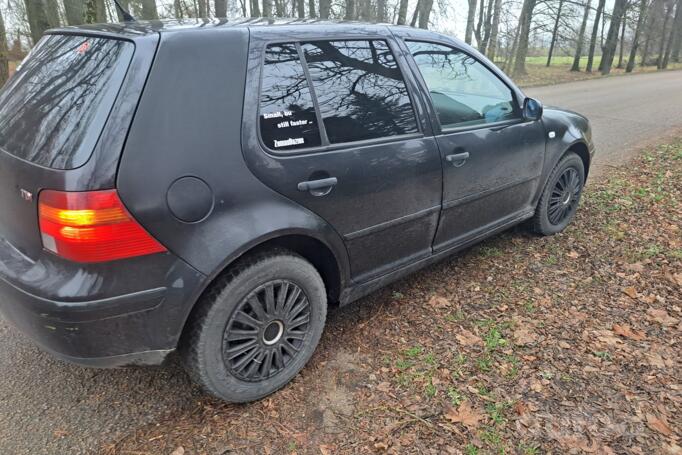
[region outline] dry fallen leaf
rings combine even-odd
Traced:
[[[477,345],[482,343],[482,339],[476,335],[469,331],[465,329],[461,329],[460,333],[456,334],[456,338],[458,342],[464,346],[470,346]]]
[[[670,316],[665,310],[660,309],[656,309],[650,308],[652,309],[647,310],[647,315],[654,321],[659,323],[663,325],[670,326],[677,324],[677,319]]]
[[[389,392],[391,388],[391,386],[389,382],[382,382],[377,385],[377,390],[378,390],[382,392]]]
[[[576,259],[581,256],[580,255],[580,254],[573,250],[566,255],[571,258]]]
[[[382,442],[378,442],[374,444],[374,446],[375,450],[381,452],[388,450],[388,446],[386,443]]]
[[[642,331],[640,331],[633,329],[628,325],[624,325],[614,324],[613,327],[613,332],[618,335],[638,341],[640,341],[646,338],[646,334]]]
[[[479,426],[479,422],[485,418],[483,414],[478,410],[472,407],[469,401],[463,401],[457,409],[453,407],[449,406],[443,416],[452,423],[460,423],[469,428],[476,428]]]
[[[664,416],[660,418],[652,414],[646,414],[646,422],[648,427],[664,435],[669,436],[673,433],[669,426]]]
[[[520,328],[514,331],[514,344],[521,346],[525,346],[526,345],[531,344],[537,340],[537,336],[534,333],[530,332],[528,328]]]
[[[331,455],[332,453],[332,447],[327,445],[320,445],[319,448],[321,455]]]
[[[644,272],[645,269],[642,263],[637,262],[637,263],[630,264],[626,264],[625,267],[626,269],[631,271],[640,273]]]
[[[635,288],[631,286],[630,286],[622,289],[623,293],[624,293],[630,297],[630,298],[635,299],[637,298],[637,292]]]
[[[444,297],[440,296],[432,296],[428,303],[432,308],[438,309],[450,307],[451,304],[449,300]]]
[[[178,446],[171,454],[172,455],[183,455],[185,454],[185,450],[182,446]]]

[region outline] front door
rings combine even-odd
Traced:
[[[251,61],[257,63],[264,61],[261,78],[251,74],[260,81],[257,117],[260,131],[249,131],[249,121],[244,122],[248,144],[245,155],[252,169],[262,181],[275,190],[306,207],[328,222],[343,238],[348,249],[353,279],[360,282],[377,277],[408,262],[430,255],[441,207],[442,175],[439,153],[435,138],[424,135],[425,125],[418,120],[417,109],[423,108],[414,94],[415,80],[405,78],[391,47],[395,43],[389,35],[374,38],[331,40],[302,39],[292,42],[272,43],[271,37],[256,38],[251,47],[262,56]],[[252,80],[250,86],[257,90],[258,84]]]
[[[442,216],[434,244],[434,250],[453,248],[481,237],[492,230],[506,226],[528,216],[533,212],[532,202],[540,180],[545,152],[544,128],[540,121],[525,121],[515,92],[500,78],[476,58],[454,47],[445,44],[407,39],[405,43],[429,93],[437,124],[436,138],[443,161],[444,187]]]

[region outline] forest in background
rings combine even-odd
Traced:
[[[170,18],[258,17],[351,20],[391,23],[433,29],[453,34],[452,22],[455,15],[466,18],[463,39],[477,48],[513,77],[522,78],[527,75],[529,62],[541,62],[548,67],[558,62],[574,72],[609,74],[615,67],[631,73],[638,65],[666,69],[672,63],[679,63],[682,44],[682,0],[550,0],[465,0],[461,5],[450,0],[119,0],[137,19],[152,20]],[[16,64],[48,28],[86,23],[119,22],[124,19],[112,0],[0,0],[0,85],[4,84]]]

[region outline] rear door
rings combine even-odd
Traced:
[[[413,65],[422,77],[422,83],[429,93],[434,116],[437,141],[443,161],[444,177],[442,214],[433,250],[456,248],[493,230],[503,228],[533,214],[532,201],[539,185],[545,154],[544,128],[540,121],[525,121],[522,116],[518,94],[478,58],[454,46],[443,43],[407,39],[405,43],[414,60]]]
[[[355,281],[364,281],[383,274],[401,265],[430,255],[441,205],[442,173],[437,146],[434,139],[425,135],[426,126],[420,123],[418,113],[424,108],[414,93],[414,80],[406,78],[395,52],[395,44],[388,35],[337,39],[307,39],[273,43],[265,39],[252,42],[252,62],[262,63],[262,70],[251,71],[250,87],[260,87],[250,109],[246,108],[244,128],[249,146],[245,154],[251,168],[261,180],[279,192],[313,211],[333,226],[346,242]]]

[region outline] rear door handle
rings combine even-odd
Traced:
[[[452,154],[445,157],[446,161],[452,164],[453,166],[458,168],[463,166],[471,155],[467,152],[462,153]]]
[[[324,195],[329,193],[333,187],[337,185],[338,181],[335,177],[328,178],[317,180],[300,182],[297,187],[299,191],[305,192],[308,191],[313,192],[314,195]],[[329,190],[324,192],[319,190]]]

